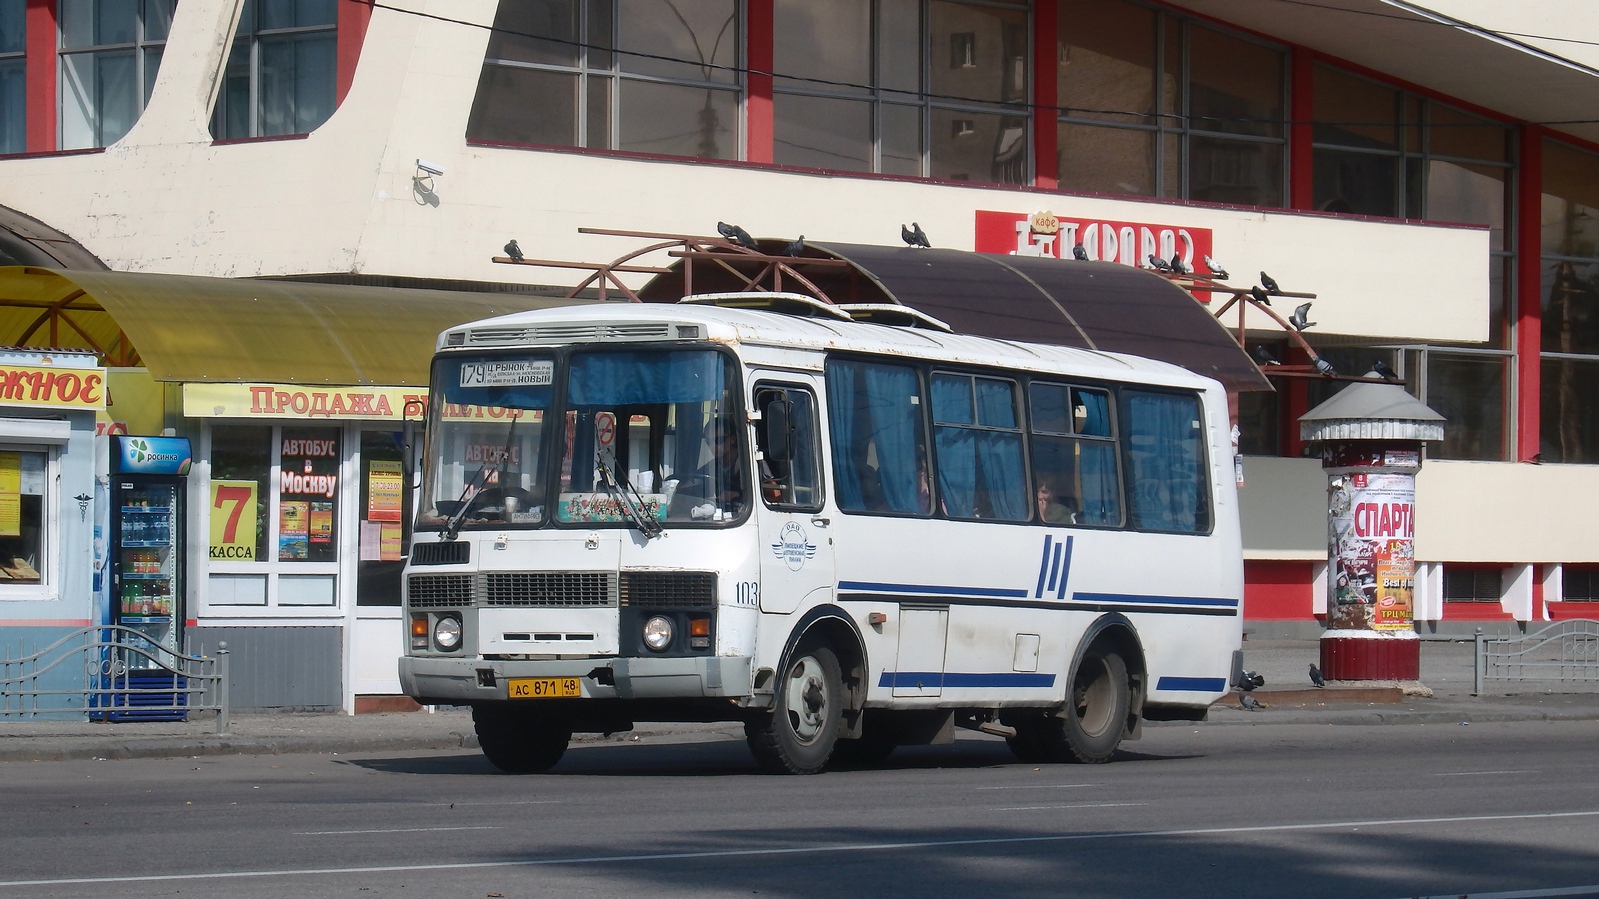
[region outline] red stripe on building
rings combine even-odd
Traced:
[[[747,8],[747,58],[750,71],[747,77],[746,130],[746,160],[758,163],[773,163],[774,157],[773,79],[771,75],[774,63],[774,0],[749,0]]]
[[[1059,187],[1058,126],[1058,60],[1056,51],[1058,11],[1056,0],[1039,0],[1034,9],[1034,106],[1032,112],[1034,163],[1034,183],[1037,188],[1054,189]]]
[[[372,5],[364,0],[348,0],[339,5],[337,21],[336,56],[336,105],[342,103],[352,84],[373,9]]]
[[[1311,562],[1246,560],[1244,564],[1245,585],[1244,592],[1244,618],[1249,621],[1313,621],[1313,567]]]
[[[1523,125],[1519,131],[1519,170],[1517,174],[1515,282],[1516,416],[1515,459],[1531,461],[1540,452],[1541,328],[1541,298],[1542,154],[1544,131],[1539,126]]]
[[[56,76],[56,51],[57,47],[56,0],[27,0],[25,18],[26,152],[50,152],[57,147],[56,128],[57,87]]]

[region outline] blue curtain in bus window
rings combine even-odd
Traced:
[[[919,482],[925,470],[920,411],[913,401],[919,395],[915,370],[905,367],[830,360],[826,368],[828,404],[837,496],[840,507],[851,511],[926,512],[929,506]],[[875,455],[876,467],[868,464]]]
[[[1108,396],[1106,392],[1074,389],[1073,392],[1075,404],[1085,410],[1086,416],[1076,433],[1087,436],[1111,437]]]
[[[1078,514],[1078,523],[1090,525],[1113,526],[1121,524],[1121,514],[1117,475],[1115,447],[1111,442],[1075,441],[1079,458],[1079,472],[1082,508]]]
[[[935,431],[940,496],[944,513],[955,517],[970,518],[975,516],[977,506],[976,501],[977,459],[974,436],[975,432],[969,428],[938,426]]]
[[[1126,430],[1131,491],[1130,508],[1133,526],[1153,530],[1196,532],[1208,528],[1208,509],[1203,507],[1204,495],[1201,466],[1202,452],[1198,404],[1192,397],[1126,391]]]
[[[872,429],[871,439],[875,444],[879,475],[884,501],[889,512],[916,513],[926,511],[926,503],[921,497],[918,482],[923,468],[920,409],[914,402],[919,393],[916,372],[908,367],[880,365],[863,365],[865,403]]]
[[[997,520],[1025,520],[1030,517],[1027,499],[1027,487],[1022,456],[1022,440],[1019,431],[982,431],[977,441],[977,457],[982,470],[990,514]],[[1014,429],[1018,428],[1014,383],[1007,381],[979,378],[975,382],[979,425],[991,428]]]
[[[571,362],[569,400],[575,406],[612,407],[638,404],[703,402],[721,399],[724,395],[723,361],[720,354],[711,351],[645,352],[611,352],[574,355]]]

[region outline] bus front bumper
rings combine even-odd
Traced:
[[[745,697],[752,693],[750,657],[632,658],[605,658],[549,660],[497,660],[402,656],[398,662],[402,692],[426,704],[465,704],[509,699],[509,680],[521,678],[578,678],[583,699],[664,699],[668,698]]]

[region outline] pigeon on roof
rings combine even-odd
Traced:
[[[1302,331],[1308,328],[1316,325],[1316,322],[1307,321],[1307,316],[1312,304],[1307,302],[1297,307],[1294,311],[1289,320],[1296,330]]]
[[[523,261],[525,257],[518,244],[517,240],[513,238],[503,248],[506,255],[513,260],[517,262]]]
[[[798,257],[802,255],[805,249],[804,236],[802,233],[797,239],[785,246],[783,251],[784,255],[792,257]]]
[[[1229,274],[1221,264],[1208,255],[1204,255],[1203,259],[1213,278],[1223,280],[1229,279]]]
[[[1269,293],[1274,295],[1282,293],[1278,283],[1265,272],[1261,270],[1260,275],[1261,283]]]
[[[725,238],[751,250],[758,250],[758,245],[747,231],[738,225],[718,221],[717,226],[718,232]]]

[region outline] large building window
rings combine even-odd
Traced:
[[[591,148],[717,159],[740,158],[741,34],[737,0],[504,0],[499,5],[466,135],[474,140]]]
[[[1384,353],[1363,352],[1367,356],[1380,355],[1403,370],[1410,390],[1449,420],[1445,441],[1428,452],[1438,458],[1500,461],[1509,453],[1512,356],[1510,324],[1513,229],[1509,228],[1510,193],[1513,188],[1512,129],[1448,106],[1325,66],[1317,66],[1313,78],[1314,143],[1313,202],[1317,210],[1488,226],[1490,247],[1489,334],[1485,345],[1458,347],[1408,347],[1401,360]]]
[[[1286,59],[1283,51],[1124,0],[1061,0],[1057,26],[1058,148],[1059,185],[1065,189],[1101,193],[1175,197],[1258,206],[1282,206],[1284,197],[1285,157]]]
[[[0,0],[0,153],[18,153],[26,150],[25,17],[26,0]]]
[[[61,0],[58,9],[60,60],[60,149],[78,149],[108,146],[123,137],[133,126],[153,90],[176,0]],[[12,87],[7,79],[4,85],[9,108]],[[16,89],[20,94],[22,73],[19,66]],[[17,21],[19,43],[21,14]]]
[[[1541,216],[1541,302],[1542,306],[1541,365],[1541,452],[1546,462],[1599,463],[1599,334],[1599,157],[1548,139],[1543,144],[1543,174]]]
[[[1028,16],[1025,4],[978,4],[932,0],[776,0],[774,56],[774,158],[777,163],[837,170],[886,173],[988,183],[1025,184],[1030,178],[1027,109],[1029,66]]]
[[[337,18],[337,0],[245,0],[212,119],[212,134],[221,140],[309,133],[328,119],[335,109]]]

